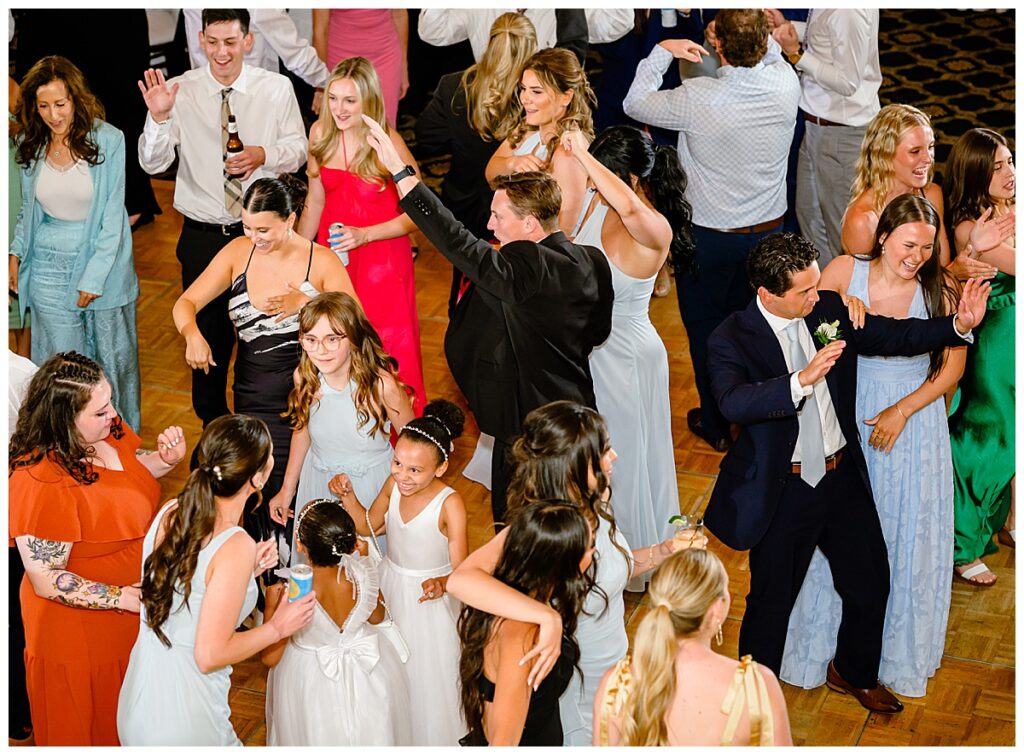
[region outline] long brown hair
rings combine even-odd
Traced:
[[[235,414],[218,417],[205,428],[197,448],[197,466],[190,474],[177,498],[177,506],[164,517],[164,537],[145,561],[141,591],[146,623],[166,647],[172,646],[161,628],[169,616],[176,594],[181,594],[186,605],[189,601],[191,586],[199,555],[214,527],[216,519],[216,497],[229,497],[236,494],[267,464],[272,448],[271,436],[263,420],[245,415]]]
[[[385,352],[379,336],[354,298],[343,292],[326,292],[307,302],[299,312],[299,339],[313,329],[322,317],[327,318],[333,332],[348,339],[350,351],[350,380],[356,384],[352,397],[357,411],[358,427],[362,428],[372,421],[369,434],[384,433],[388,420],[387,407],[384,401],[381,373],[392,375],[400,390],[411,393],[412,389],[399,380],[396,359]],[[288,397],[288,409],[282,416],[287,417],[293,430],[300,430],[307,425],[311,408],[320,389],[320,378],[317,368],[307,354],[302,350],[294,386]]]
[[[679,640],[697,635],[701,628],[708,610],[713,603],[726,596],[726,572],[720,560],[711,552],[698,549],[688,549],[672,555],[655,570],[651,580],[649,590],[652,607],[638,625],[635,638],[629,693],[622,710],[622,746],[666,746],[670,744],[666,717],[676,689],[675,659],[679,649]]]
[[[563,48],[546,48],[537,52],[528,60],[523,69],[532,71],[544,87],[560,95],[571,90],[572,96],[565,113],[559,120],[552,138],[546,143],[547,157],[542,169],[548,170],[563,133],[577,127],[593,140],[594,134],[592,107],[597,101],[583,69],[574,53]],[[520,105],[517,125],[508,137],[509,145],[516,148],[529,133],[538,129],[526,123],[524,110]]]
[[[1006,139],[997,132],[984,128],[972,128],[961,136],[951,150],[946,163],[946,195],[949,219],[947,227],[953,242],[950,246],[955,250],[955,228],[963,221],[976,219],[987,209],[995,205],[990,192],[995,156],[999,146],[1009,147]]]
[[[385,111],[380,79],[372,63],[364,57],[353,57],[342,60],[336,65],[324,87],[324,101],[318,120],[320,131],[318,140],[310,144],[310,154],[321,167],[336,153],[342,135],[328,107],[327,100],[332,84],[340,79],[349,79],[354,83],[359,94],[363,114],[378,122],[386,133],[390,133]],[[358,121],[350,131],[360,136],[360,145],[350,159],[347,169],[365,181],[377,185],[382,192],[387,184],[387,178],[390,174],[381,163],[365,138],[366,125]]]
[[[9,444],[9,475],[19,468],[33,466],[45,458],[64,469],[78,484],[89,485],[99,478],[89,459],[95,449],[83,443],[76,428],[76,419],[90,401],[94,389],[105,376],[96,361],[74,351],[52,354],[31,379],[19,412],[15,430]],[[110,433],[116,439],[123,437],[124,431],[119,416],[113,423]]]
[[[464,90],[469,123],[484,141],[500,141],[506,138],[518,121],[521,108],[518,98],[519,82],[524,65],[537,48],[537,39],[534,25],[524,14],[508,12],[499,16],[491,26],[488,43],[480,61],[466,69],[461,78],[461,85]]]
[[[896,229],[905,224],[921,222],[930,225],[935,229],[932,254],[917,270],[916,277],[921,286],[926,309],[929,317],[939,317],[956,310],[959,299],[959,282],[941,266],[938,253],[941,220],[937,211],[929,200],[912,194],[903,194],[892,200],[882,212],[876,229],[873,248],[867,255],[856,255],[862,259],[875,260],[883,254],[883,243]],[[944,364],[945,348],[941,347],[931,352],[928,378],[934,380]]]
[[[500,557],[493,574],[494,578],[524,594],[551,605],[562,616],[563,644],[569,645],[565,654],[578,670],[579,647],[574,636],[578,616],[589,585],[579,568],[590,542],[592,530],[578,508],[568,503],[544,501],[526,507],[513,518]],[[460,694],[465,720],[470,732],[483,732],[483,698],[479,684],[484,677],[484,655],[487,645],[492,641],[497,617],[467,605],[462,608],[458,623],[461,651],[459,668]]]
[[[507,493],[509,516],[513,517],[522,506],[541,500],[563,500],[575,503],[596,532],[600,518],[609,523],[612,545],[631,563],[631,555],[617,543],[616,536],[617,528],[610,501],[603,501],[603,494],[610,489],[610,482],[601,469],[601,458],[611,447],[605,419],[595,410],[572,401],[562,400],[549,403],[528,413],[522,425],[522,435],[512,444],[511,453],[514,466]],[[607,607],[607,594],[595,583],[593,590],[604,598]],[[591,573],[598,568],[600,554],[596,552]],[[594,488],[589,487],[588,473],[592,473],[596,481]]]
[[[61,81],[65,86],[73,107],[73,116],[68,135],[68,146],[71,154],[94,166],[104,161],[93,134],[94,122],[105,118],[104,106],[92,93],[82,72],[70,61],[62,56],[52,55],[43,58],[33,65],[20,84],[22,98],[18,112],[19,132],[16,162],[26,169],[42,156],[51,137],[51,131],[37,112],[37,89],[54,81]]]

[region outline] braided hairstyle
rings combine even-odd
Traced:
[[[45,361],[32,378],[19,412],[15,431],[9,443],[9,475],[19,468],[32,466],[47,458],[65,470],[76,483],[90,485],[99,478],[88,458],[94,453],[94,448],[84,444],[76,428],[76,419],[88,404],[95,389],[105,377],[101,367],[91,359],[74,351],[55,353]],[[121,418],[116,417],[109,433],[116,439],[121,439],[124,434]]]
[[[338,565],[342,556],[353,552],[356,547],[356,534],[355,525],[351,517],[336,499],[322,499],[313,499],[303,507],[296,525],[297,541],[301,543],[307,552],[310,565],[317,567],[333,567]]]
[[[170,641],[161,630],[171,611],[175,594],[181,594],[187,606],[200,551],[213,531],[217,513],[216,498],[228,498],[237,494],[259,472],[266,467],[272,451],[271,437],[265,422],[247,415],[235,414],[218,417],[205,428],[197,448],[197,466],[191,473],[177,499],[177,506],[164,517],[164,537],[145,561],[142,585],[142,603],[145,609],[145,621],[165,646],[171,647]]]
[[[422,417],[413,419],[403,427],[398,438],[427,445],[433,449],[439,466],[447,462],[453,448],[452,441],[463,433],[465,414],[456,404],[443,399],[435,399],[427,404]]]

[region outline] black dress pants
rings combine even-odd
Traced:
[[[850,452],[845,453],[836,470],[827,473],[814,489],[797,475],[789,474],[777,511],[763,539],[750,552],[751,584],[739,638],[739,655],[749,655],[778,674],[780,670],[790,614],[805,577],[816,545],[828,559],[836,590],[842,599],[842,614],[835,659],[836,669],[844,679],[857,688],[870,688],[876,685],[881,652],[882,635],[890,581],[888,556],[875,504]]]
[[[218,366],[210,366],[208,374],[199,369],[192,372],[192,402],[194,411],[205,426],[218,417],[230,413],[226,397],[228,370],[235,342],[234,328],[228,316],[229,291],[225,291],[197,313],[196,320],[200,332],[209,344],[213,360]],[[243,234],[239,223],[237,232],[229,234],[194,227],[186,224],[181,231],[176,251],[177,257],[182,267],[182,280],[183,290],[188,288],[206,268],[219,251],[231,240]]]
[[[501,439],[495,437],[493,442],[491,476],[491,503],[495,532],[499,532],[507,523],[506,519],[507,509],[507,487],[511,476],[512,468],[509,457],[510,444]]]

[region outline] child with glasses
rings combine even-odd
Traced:
[[[304,306],[299,314],[299,341],[302,352],[288,399],[288,417],[293,431],[287,465],[281,489],[268,503],[270,517],[283,526],[308,501],[329,496],[328,483],[333,476],[345,472],[362,500],[371,501],[390,474],[392,453],[390,434],[393,427],[397,433],[414,415],[408,389],[398,378],[396,360],[384,352],[379,336],[354,298],[344,293],[332,292],[319,295]],[[301,555],[296,553],[293,534],[291,563],[305,562]],[[294,512],[289,512],[295,500],[299,501]]]

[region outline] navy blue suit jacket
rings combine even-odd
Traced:
[[[732,549],[745,550],[755,546],[765,534],[778,506],[791,469],[791,461],[799,432],[798,409],[793,403],[790,388],[791,372],[787,369],[782,347],[754,300],[745,310],[733,314],[714,330],[708,341],[708,366],[712,391],[726,420],[741,425],[739,437],[720,464],[720,473],[704,517],[707,528]],[[820,323],[838,321],[846,348],[825,379],[846,444],[844,453],[851,455],[869,497],[870,485],[855,418],[858,354],[874,356],[913,356],[946,346],[962,346],[966,342],[955,334],[951,317],[900,320],[868,315],[863,329],[854,330],[839,294],[823,290],[813,312],[804,319],[812,333]]]

